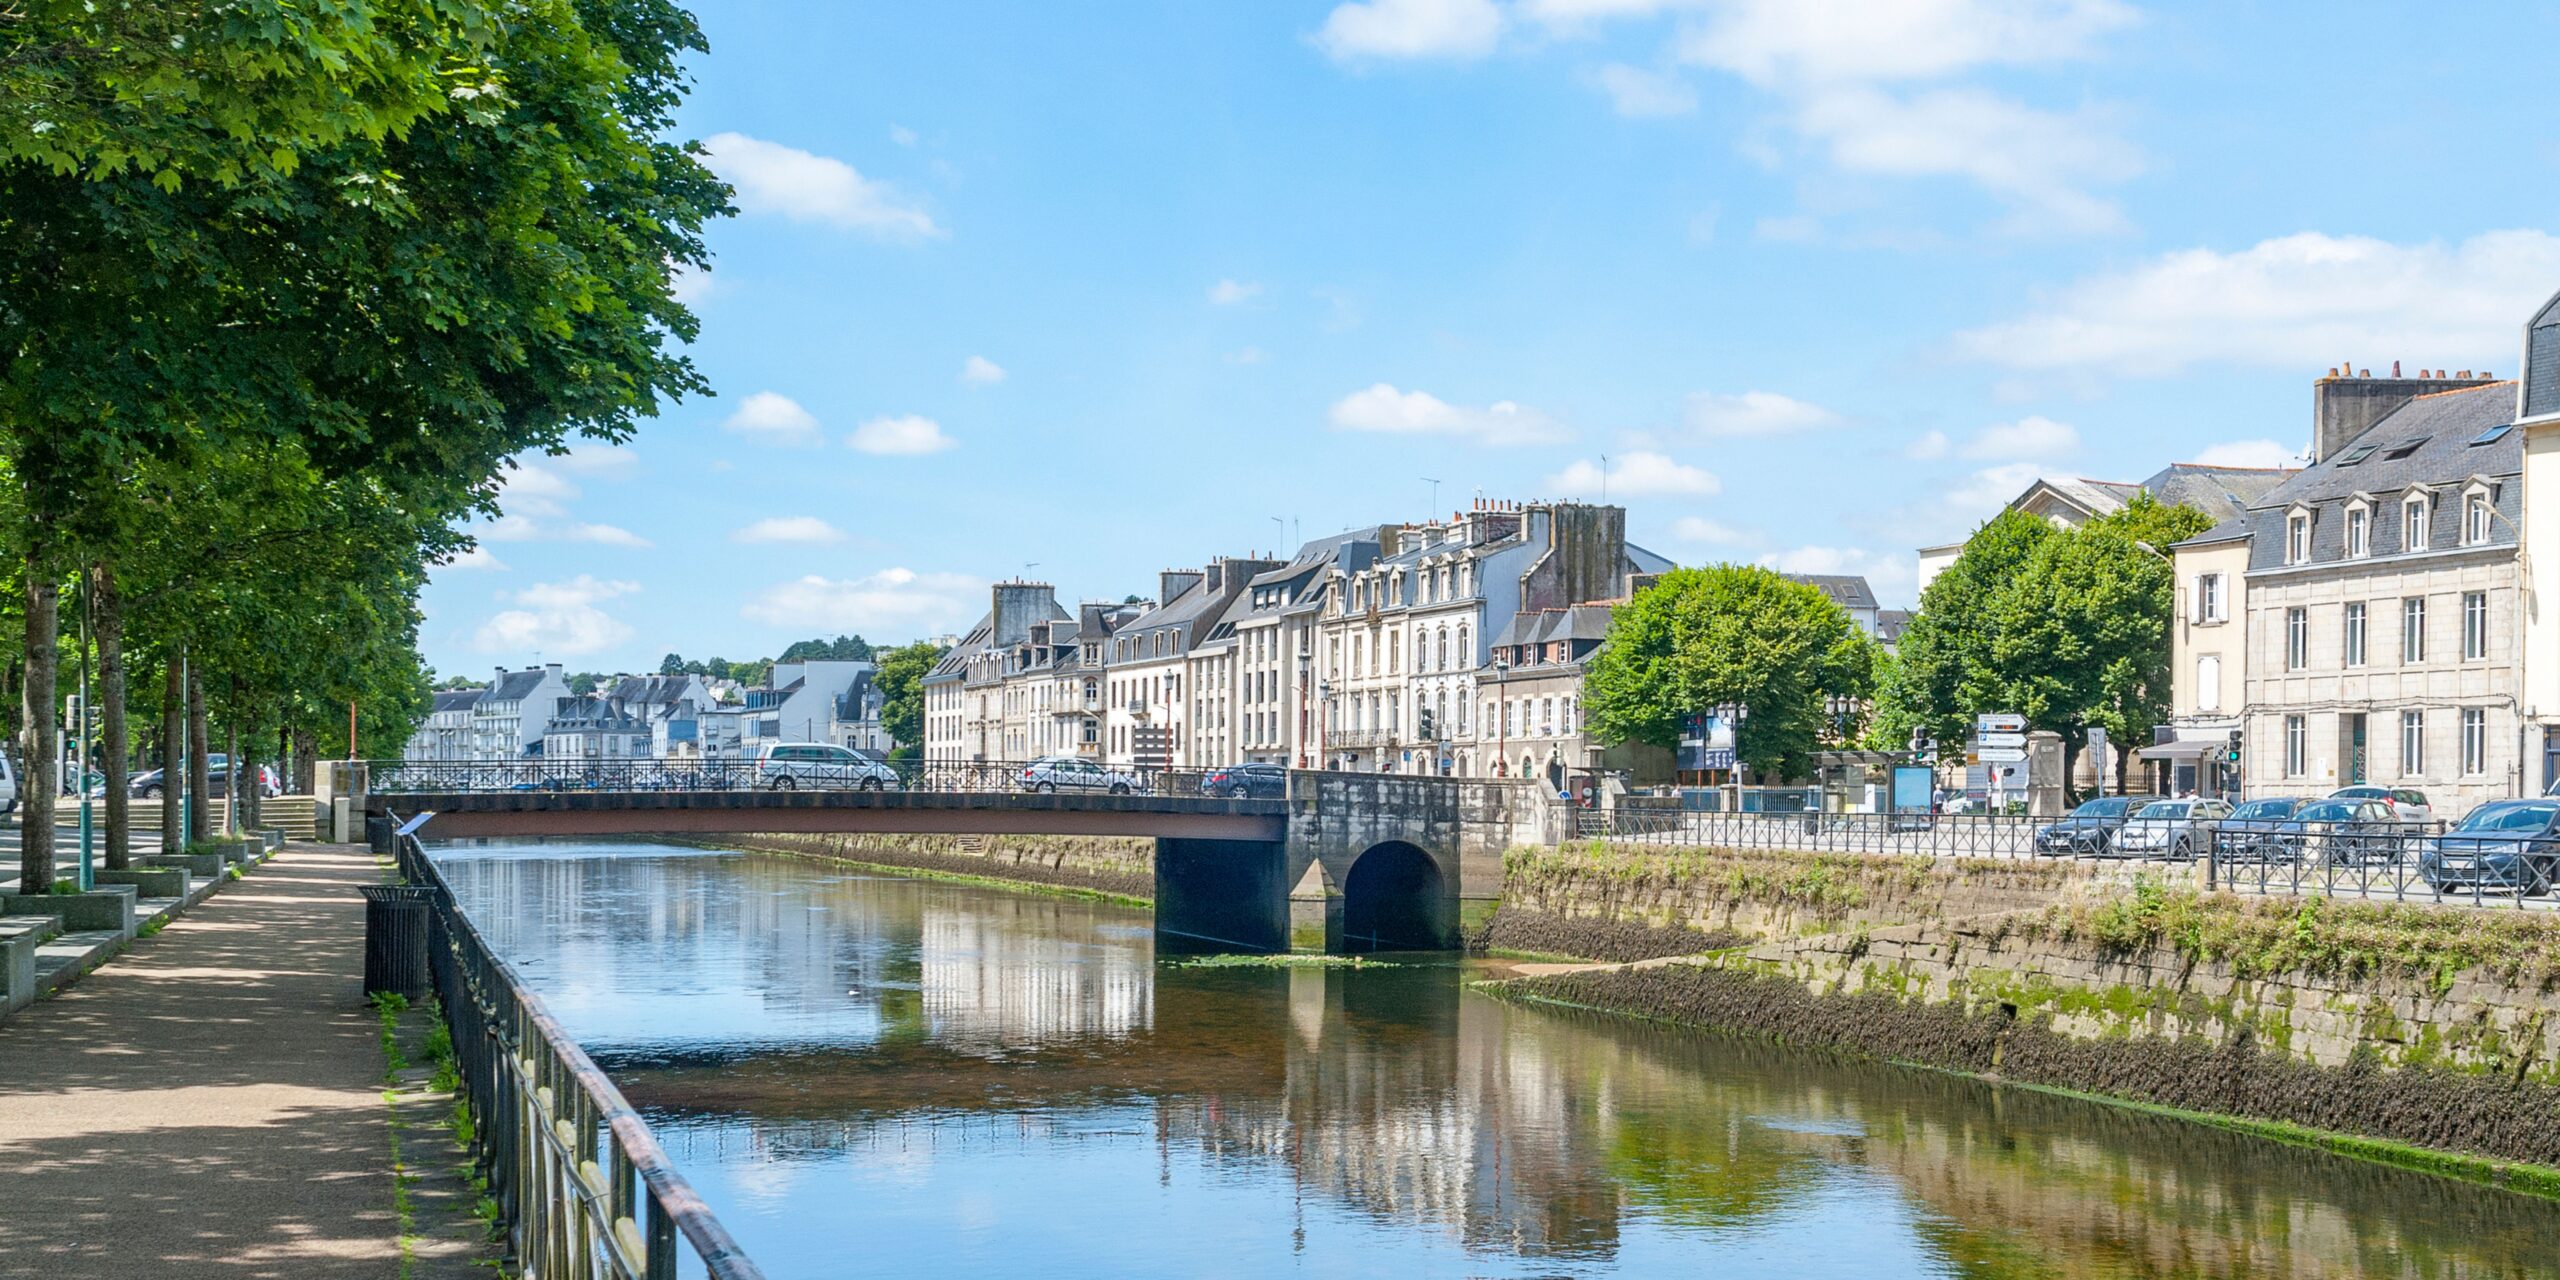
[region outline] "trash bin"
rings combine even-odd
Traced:
[[[430,983],[428,963],[429,911],[435,890],[428,886],[361,886],[366,905],[364,995],[391,992],[412,998],[424,995]]]
[[[391,818],[385,815],[368,815],[364,821],[366,837],[372,853],[380,857],[393,856],[396,827]]]

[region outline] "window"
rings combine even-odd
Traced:
[[[2307,608],[2293,607],[2285,611],[2285,670],[2298,671],[2307,668],[2308,646]]]
[[[2366,660],[2366,635],[2367,605],[2360,601],[2347,603],[2344,608],[2344,622],[2342,640],[2345,667],[2362,667]]]
[[[2217,654],[2203,654],[2198,657],[2196,676],[2197,681],[2196,706],[2199,711],[2218,711],[2220,702],[2220,660]]]
[[[2487,740],[2484,708],[2465,708],[2460,715],[2462,772],[2466,775],[2478,775],[2487,772],[2486,754]]]
[[[2384,460],[2389,461],[2405,459],[2413,454],[2432,437],[2420,436],[2401,441],[2390,446],[2382,455]]]
[[[2488,544],[2491,536],[2491,507],[2488,494],[2476,492],[2466,496],[2462,537],[2463,546],[2476,546]]]
[[[2306,717],[2299,715],[2287,715],[2283,721],[2283,772],[2286,777],[2302,777],[2306,771]]]
[[[2426,603],[2424,597],[2411,597],[2403,599],[2403,663],[2416,663],[2425,661],[2425,637]]]
[[[2197,581],[2197,621],[2205,623],[2219,623],[2227,620],[2225,609],[2223,575],[2217,573],[2199,575]]]
[[[2428,550],[2428,498],[2424,495],[2417,495],[2403,503],[2402,550],[2410,552]]]
[[[2308,563],[2311,558],[2311,517],[2306,513],[2288,516],[2284,563],[2291,565]]]
[[[2403,776],[2418,776],[2424,772],[2424,712],[2417,710],[2408,710],[2401,713],[2401,763]]]
[[[2514,423],[2501,423],[2487,428],[2467,443],[2474,447],[2492,444],[2506,436],[2512,429]]]
[[[2355,506],[2347,510],[2345,532],[2345,555],[2350,558],[2363,558],[2370,555],[2370,537],[2371,513],[2369,507]]]
[[[2470,592],[2462,597],[2462,656],[2466,659],[2480,659],[2487,657],[2487,639],[2488,611],[2485,592]]]

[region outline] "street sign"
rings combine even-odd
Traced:
[[[2023,733],[2026,727],[2023,715],[2000,713],[1986,713],[1977,716],[1977,731],[1984,733]]]
[[[1984,732],[1979,735],[1980,746],[1984,748],[2024,748],[2027,743],[2026,734],[2019,732]]]
[[[2027,752],[2022,748],[1986,748],[1978,753],[1981,760],[1986,763],[2023,763],[2027,758]]]

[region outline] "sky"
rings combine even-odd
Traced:
[[[718,394],[668,405],[626,446],[523,459],[476,551],[433,572],[421,646],[446,674],[547,660],[589,670],[654,669],[662,654],[746,659],[840,632],[889,643],[966,629],[997,578],[1052,581],[1064,601],[1152,594],[1155,572],[1494,499],[1605,498],[1628,508],[1631,538],[1684,564],[1733,561],[1867,576],[1888,606],[1912,601],[1916,547],[1957,540],[2042,473],[2135,482],[2176,460],[2280,466],[2308,441],[2311,382],[2334,365],[2515,371],[2522,321],[2560,285],[2560,138],[2540,126],[2560,7],[2126,3],[2122,0],[1432,0],[1032,3],[722,0],[697,6],[710,44],[682,119],[741,210],[709,231],[713,267],[681,284],[703,327],[691,354]]]

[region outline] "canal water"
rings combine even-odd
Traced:
[[[651,1122],[684,1173],[774,1280],[826,1277],[1744,1277],[2516,1277],[2560,1275],[2560,1204],[2116,1109],[1593,1014],[1509,1004],[1464,989],[1496,968],[1432,956],[1353,970],[1205,967],[1155,956],[1142,910],[849,871],[785,859],[631,844],[451,849],[437,855],[464,907]]]

